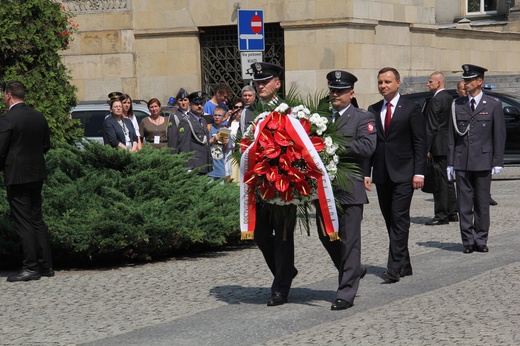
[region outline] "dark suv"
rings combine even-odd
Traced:
[[[505,164],[511,164],[520,163],[520,95],[511,94],[503,92],[484,90],[484,93],[501,100],[506,124],[506,139],[504,161]],[[406,98],[411,99],[418,103],[423,111],[423,113],[434,94],[431,92],[420,92],[416,93],[406,94],[401,95]],[[455,89],[447,89],[451,96],[455,98],[458,96]]]

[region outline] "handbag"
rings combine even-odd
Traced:
[[[431,157],[431,156],[427,158],[426,166],[426,170],[424,178],[424,185],[421,190],[426,193],[434,193],[435,188],[434,187],[434,176],[433,161]]]

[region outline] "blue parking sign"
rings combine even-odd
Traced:
[[[263,10],[247,10],[237,9],[238,27],[238,46],[240,51],[265,51],[264,28]]]

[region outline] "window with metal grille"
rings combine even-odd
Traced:
[[[467,0],[467,13],[470,14],[492,14],[497,12],[497,0]]]
[[[226,82],[231,86],[233,93],[232,97],[240,95],[242,87],[246,85],[250,81],[243,81],[242,76],[240,53],[238,49],[238,34],[236,25],[231,26],[209,27],[204,27],[200,28],[200,36],[202,72],[202,90],[211,96],[214,92],[214,87],[220,82]],[[279,65],[284,67],[284,33],[279,23],[264,23],[265,47],[263,54],[263,61]]]

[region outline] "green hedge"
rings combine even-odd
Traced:
[[[49,228],[56,265],[80,265],[103,262],[110,263],[132,260],[148,260],[185,253],[187,249],[219,246],[239,239],[239,189],[235,184],[214,182],[205,176],[187,172],[184,164],[188,159],[188,155],[171,155],[167,148],[160,151],[148,147],[137,153],[130,153],[93,143],[86,143],[84,149],[68,146],[51,150],[46,157],[49,176],[44,185],[43,194],[44,217]],[[0,255],[7,257],[19,254],[18,242],[9,219],[9,209],[5,195],[5,189],[2,189],[0,200],[0,245]]]

